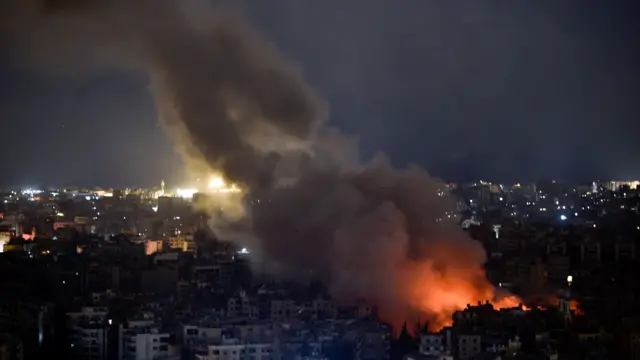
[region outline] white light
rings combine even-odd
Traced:
[[[65,214],[60,212],[58,213],[57,214],[58,217],[63,217],[64,215]]]
[[[193,198],[193,195],[198,192],[197,191],[196,189],[177,189],[176,192],[177,195],[182,198]]]
[[[565,220],[567,220],[567,216],[563,214],[560,216],[560,219],[564,221]]]
[[[225,187],[225,182],[223,178],[219,176],[213,176],[208,185],[209,188],[212,189],[217,189]]]
[[[158,210],[158,206],[156,205],[154,206],[152,206],[152,210],[155,212],[159,211]]]
[[[578,214],[577,212],[573,214],[575,215],[573,216],[576,216],[577,218]]]
[[[241,254],[249,254],[249,252],[247,248],[243,248],[238,252]]]

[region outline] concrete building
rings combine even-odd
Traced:
[[[457,336],[457,346],[456,348],[458,357],[457,358],[461,360],[466,360],[471,359],[476,356],[482,353],[482,340],[481,335],[475,334],[461,334]]]
[[[70,341],[73,352],[83,359],[94,360],[106,360],[109,352],[108,336],[110,323],[107,308],[103,307],[84,307],[78,312],[67,313],[67,323],[70,333]]]
[[[271,360],[272,344],[264,341],[252,341],[248,340],[242,341],[236,338],[226,338],[213,343],[197,346],[195,353],[195,359],[200,360]]]
[[[120,326],[120,337],[121,341],[120,352],[120,360],[143,360],[154,359],[174,355],[176,351],[175,347],[169,344],[170,337],[169,333],[161,331],[159,326],[151,320],[143,320],[139,321],[130,321],[127,328]]]

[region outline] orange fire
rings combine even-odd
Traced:
[[[556,307],[560,305],[560,300],[557,295],[551,294],[545,295],[539,295],[538,300],[541,305],[536,307],[542,309],[546,309],[547,306],[552,306]],[[569,300],[569,309],[576,315],[584,315],[584,312],[580,308],[580,303],[576,300]]]
[[[454,312],[463,310],[469,305],[488,302],[496,309],[515,308],[520,307],[527,311],[527,307],[522,306],[522,300],[515,295],[500,296],[496,293],[496,289],[486,278],[484,270],[480,267],[449,267],[445,269],[439,269],[433,261],[417,261],[403,268],[401,279],[398,284],[401,297],[404,299],[422,322],[428,321],[430,331],[438,331],[444,327],[452,325]],[[394,328],[398,328],[407,319],[400,316],[386,316],[382,313],[383,318],[392,318]]]
[[[575,300],[571,300],[569,304],[569,307],[572,312],[576,315],[579,316],[584,315],[583,311],[579,308],[579,302]]]

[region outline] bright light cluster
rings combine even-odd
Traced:
[[[241,188],[234,184],[228,184],[222,176],[218,175],[213,175],[210,179],[206,185],[206,190],[199,187],[187,188],[180,188],[176,189],[175,194],[177,196],[185,199],[189,199],[193,198],[194,194],[200,191],[210,193],[238,193],[242,192]],[[160,196],[159,191],[156,195]]]
[[[209,189],[218,189],[226,187],[226,184],[223,178],[219,176],[213,176],[210,181],[208,185]]]
[[[234,184],[231,185],[231,186],[223,188],[216,189],[212,190],[213,192],[220,193],[237,193],[241,192],[241,189],[239,188]]]
[[[33,195],[42,193],[44,191],[40,190],[26,189],[24,190],[22,190],[22,194]]]
[[[188,198],[193,198],[194,194],[198,192],[198,190],[197,189],[189,188],[187,189],[177,189],[176,192],[177,196],[183,198],[187,199]]]
[[[210,179],[208,186],[208,190],[212,192],[219,193],[236,193],[241,192],[240,188],[235,184],[230,184],[229,186],[221,176],[215,175]]]

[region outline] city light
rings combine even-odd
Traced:
[[[563,221],[567,220],[567,216],[563,214],[561,216],[560,214],[560,219]]]
[[[22,190],[22,194],[33,195],[42,193],[42,191],[41,190],[25,189],[26,190]]]
[[[198,192],[197,189],[190,188],[188,189],[177,189],[176,192],[177,196],[183,198],[187,199],[189,198],[193,198],[193,195]]]
[[[218,175],[214,175],[209,182],[208,186],[208,190],[212,192],[219,193],[236,193],[241,192],[240,188],[235,184],[227,184],[223,178]]]

